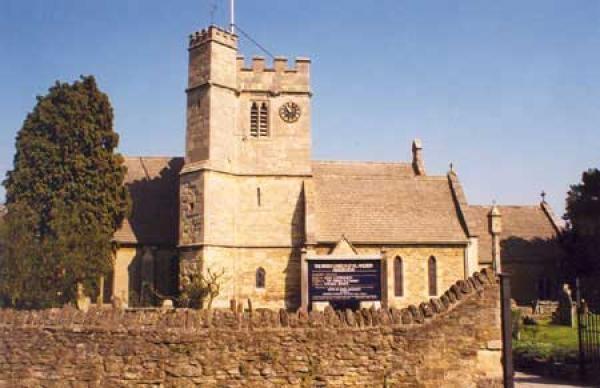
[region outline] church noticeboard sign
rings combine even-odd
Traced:
[[[308,278],[309,298],[311,302],[332,301],[347,301],[351,300],[366,301],[377,301],[381,300],[381,259],[368,260],[364,259],[356,260],[337,259],[335,260],[310,260],[308,264]]]

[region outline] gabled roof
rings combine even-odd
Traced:
[[[503,262],[514,260],[530,260],[541,259],[557,256],[557,243],[551,240],[557,236],[559,229],[547,204],[543,203],[541,205],[525,206],[497,206],[501,214],[502,230],[500,235],[501,243],[501,258]],[[479,238],[479,258],[480,264],[488,264],[492,262],[492,238],[489,230],[488,215],[492,206],[469,206],[469,211]]]
[[[331,252],[331,255],[358,255],[358,253],[356,249],[352,244],[345,236],[342,236],[341,238]]]
[[[179,172],[183,165],[183,158],[173,157],[125,157],[125,163],[127,170],[125,184],[130,193],[132,204],[131,214],[123,223],[122,227],[115,233],[114,240],[121,243],[159,245],[176,245],[178,237],[178,228]]]
[[[448,178],[444,176],[416,176],[410,163],[347,162],[338,161],[313,161],[312,165],[314,181],[317,242],[336,243],[342,234],[354,243],[466,243],[467,235],[461,223]]]

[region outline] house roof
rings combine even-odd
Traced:
[[[347,162],[338,161],[314,161],[312,165],[314,179],[316,224],[316,241],[321,242],[337,242],[343,234],[353,243],[466,243],[467,235],[461,223],[449,178],[445,176],[416,176],[410,163]]]
[[[498,206],[501,215],[502,231],[500,235],[501,253],[502,262],[513,260],[533,260],[556,256],[557,249],[556,242],[550,240],[557,236],[559,228],[547,204],[543,202],[541,205],[525,206]],[[468,211],[479,236],[479,258],[480,264],[488,264],[492,262],[492,239],[488,224],[488,215],[492,206],[469,206]]]
[[[113,239],[119,243],[161,245],[177,245],[178,227],[179,172],[183,165],[183,158],[173,157],[125,157],[125,163],[127,170],[125,184],[130,193],[132,204],[132,210],[130,216],[124,221],[122,226],[114,235]]]

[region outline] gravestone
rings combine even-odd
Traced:
[[[576,306],[572,299],[570,290],[568,285],[564,284],[562,289],[559,291],[558,300],[558,309],[555,311],[553,319],[554,323],[571,327],[575,327],[576,323]]]

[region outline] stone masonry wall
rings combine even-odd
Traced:
[[[492,272],[483,271],[464,281],[459,281],[438,299],[400,310],[371,310],[336,312],[330,309],[322,313],[288,313],[284,311],[258,310],[252,312],[175,310],[147,311],[91,310],[86,314],[70,308],[27,312],[0,309],[0,386],[150,386],[251,386],[255,387],[304,386],[341,386],[460,387],[501,387],[499,286]]]

